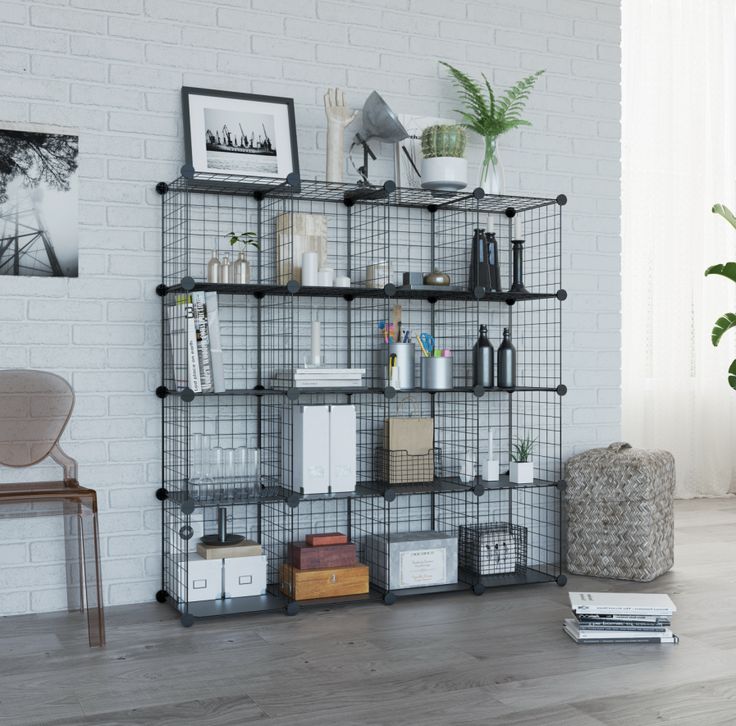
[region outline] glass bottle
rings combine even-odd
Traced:
[[[232,266],[232,282],[239,284],[246,284],[250,282],[250,263],[246,260],[244,252],[241,251]]]
[[[504,328],[503,335],[503,340],[498,350],[498,369],[497,371],[498,379],[497,383],[499,388],[515,388],[516,384],[516,350],[511,342],[508,328]]]
[[[217,254],[217,250],[213,250],[211,259],[209,261],[207,267],[207,283],[219,283],[219,278],[220,262]]]
[[[226,284],[231,282],[231,275],[230,264],[228,255],[224,255],[220,264],[219,273],[219,279],[218,277],[220,283]]]
[[[487,337],[487,326],[481,325],[479,331],[479,337],[473,349],[473,371],[472,384],[474,387],[479,385],[485,388],[492,388],[494,377],[494,349]]]

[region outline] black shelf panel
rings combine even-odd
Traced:
[[[466,492],[471,488],[472,484],[463,484],[456,480],[439,478],[429,482],[420,482],[400,484],[392,484],[380,481],[359,483],[356,488],[356,496],[379,496],[390,500],[400,495]]]
[[[285,596],[267,593],[266,595],[230,598],[218,600],[197,601],[186,604],[182,603],[177,609],[198,618],[249,613],[280,611],[284,609],[289,601]]]
[[[394,182],[389,180],[380,185],[367,185],[355,183],[341,183],[312,180],[302,180],[293,174],[285,181],[264,177],[243,177],[235,175],[194,173],[190,171],[166,186],[166,192],[175,191],[220,194],[220,195],[284,197],[307,201],[339,204],[372,203],[380,202],[403,208],[444,209],[464,209],[470,207],[476,208],[481,212],[492,212],[504,215],[507,210],[526,211],[563,203],[563,196],[555,199],[514,195],[486,195],[479,189],[468,189],[458,192],[434,191],[417,188],[396,188]]]
[[[374,590],[370,590],[365,594],[350,595],[328,598],[319,598],[293,601],[301,608],[327,608],[336,606],[371,603],[379,602],[382,596]]]
[[[293,493],[282,486],[276,484],[262,487],[261,492],[256,496],[250,494],[230,496],[223,499],[191,497],[185,490],[168,490],[168,500],[180,506],[190,501],[196,507],[219,507],[235,505],[256,505],[263,502],[286,501],[292,498]],[[232,489],[237,488],[237,482],[227,482],[226,486]],[[215,482],[212,489],[219,485]]]
[[[397,597],[409,597],[449,592],[468,591],[469,585],[461,581],[451,584],[392,590],[391,593]]]
[[[285,296],[328,298],[376,299],[427,300],[466,302],[479,301],[512,304],[525,301],[560,298],[561,293],[557,291],[548,293],[488,292],[480,296],[469,290],[444,289],[440,287],[433,289],[413,289],[389,286],[389,290],[378,288],[356,287],[341,288],[337,287],[301,287],[297,282],[290,285],[276,285],[252,283],[246,284],[231,284],[198,282],[188,283],[184,282],[160,289],[163,294],[171,293],[175,294],[194,291],[208,291],[231,295]]]
[[[514,573],[505,574],[480,576],[471,574],[470,576],[475,578],[474,582],[478,582],[486,587],[499,587],[552,582],[556,579],[555,575],[550,574],[530,568],[526,568],[521,571]]]
[[[538,479],[534,479],[533,483],[522,484],[512,483],[508,474],[501,474],[498,481],[492,482],[487,482],[477,477],[473,483],[468,486],[473,487],[480,485],[486,491],[505,489],[540,488],[549,487],[557,487],[559,482]]]

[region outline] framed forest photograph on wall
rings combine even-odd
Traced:
[[[293,99],[287,98],[182,87],[182,97],[187,164],[194,173],[260,177],[271,179],[284,179],[292,172],[299,173],[299,168]]]

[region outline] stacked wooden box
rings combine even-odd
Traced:
[[[305,542],[291,543],[288,550],[288,562],[282,565],[280,571],[281,589],[283,593],[295,600],[305,600],[363,594],[368,593],[369,587],[368,567],[360,563],[357,558],[355,544],[348,542],[347,536],[341,533],[308,534]]]

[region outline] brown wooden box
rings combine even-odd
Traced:
[[[306,535],[305,539],[308,546],[322,546],[344,544],[348,544],[348,539],[347,535],[337,532],[332,533],[315,533]]]
[[[296,600],[306,600],[322,598],[330,598],[350,595],[367,594],[369,590],[369,570],[367,565],[360,564],[348,567],[341,567],[310,570],[300,570],[288,564],[283,564],[280,569],[281,589],[284,594]]]
[[[295,567],[302,570],[349,566],[357,564],[355,544],[351,543],[345,544],[317,546],[310,546],[304,543],[289,543],[288,561]]]

